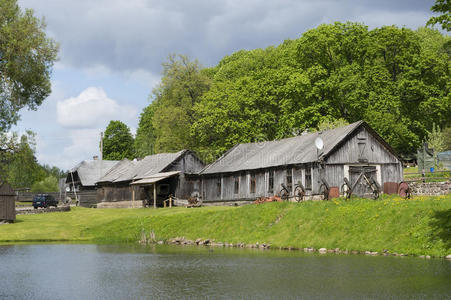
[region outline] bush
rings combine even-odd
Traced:
[[[41,193],[58,192],[58,179],[53,176],[49,176],[44,179],[44,180],[37,182],[35,182],[32,186],[31,191],[34,193]]]

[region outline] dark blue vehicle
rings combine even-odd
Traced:
[[[39,207],[47,208],[48,207],[53,206],[57,207],[58,202],[53,196],[46,194],[37,194],[39,195],[35,195],[33,199],[33,206],[36,210]]]

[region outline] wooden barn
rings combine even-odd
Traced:
[[[188,199],[194,191],[200,192],[200,182],[197,174],[205,167],[204,163],[191,151],[187,150],[183,150],[176,153],[163,153],[147,156],[141,160],[135,160],[131,161],[127,159],[122,160],[111,169],[101,178],[97,181],[97,198],[101,208],[103,206],[108,207],[108,203],[115,202],[122,202],[123,206],[139,206],[144,205],[159,206],[163,206],[163,201],[167,199],[170,195],[180,199]]]
[[[321,193],[320,189],[325,181],[334,197],[343,192],[341,188],[346,178],[355,188],[354,195],[364,196],[370,193],[369,187],[360,175],[364,173],[367,178],[371,178],[378,183],[380,190],[391,191],[403,177],[403,172],[401,159],[385,141],[363,120],[350,125],[321,132],[317,132],[280,140],[257,143],[238,144],[231,149],[215,162],[205,168],[201,173],[201,185],[203,202],[221,202],[243,200],[253,200],[259,197],[267,197],[281,194],[283,183],[289,192],[289,196],[293,197],[296,184],[300,182],[306,192],[306,198],[313,198]]]
[[[0,222],[4,221],[9,222],[14,222],[16,218],[15,205],[15,201],[16,195],[13,189],[6,183],[4,183],[0,185]]]
[[[69,185],[71,191],[95,191],[96,186],[96,182],[108,172],[112,167],[116,165],[119,161],[104,160],[95,159],[93,160],[87,160],[83,161],[76,166],[68,172],[65,183]]]

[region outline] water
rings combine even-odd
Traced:
[[[417,258],[385,257],[373,257],[350,255],[322,255],[282,251],[265,251],[246,249],[232,249],[170,246],[90,245],[28,245],[0,246],[0,299],[133,299],[156,298],[245,298],[352,299],[451,299],[451,261],[435,259],[425,260]]]

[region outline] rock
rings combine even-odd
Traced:
[[[426,255],[425,258],[427,259],[431,259],[431,256],[430,255]]]
[[[335,253],[341,253],[341,252],[339,248],[336,248],[334,249]]]
[[[445,259],[447,259],[451,260],[451,254],[450,254],[446,256]]]
[[[425,256],[424,255],[420,255],[419,258],[423,258],[424,260]]]
[[[321,254],[323,254],[327,253],[327,249],[325,248],[321,248],[317,251]]]
[[[377,256],[379,253],[375,251],[373,252],[371,252],[372,257],[373,256]]]
[[[156,243],[160,245],[164,244],[164,241],[159,241]]]
[[[335,250],[333,249],[329,249],[328,248],[327,253],[335,253]]]
[[[203,242],[204,245],[206,245],[210,244],[211,241],[209,239],[205,239]]]
[[[367,255],[371,255],[371,252],[369,251],[365,251],[364,254]]]
[[[359,254],[360,252],[356,250],[352,250],[351,253],[352,254]]]
[[[314,248],[310,247],[311,248],[307,248],[307,252],[313,252],[316,250]]]

